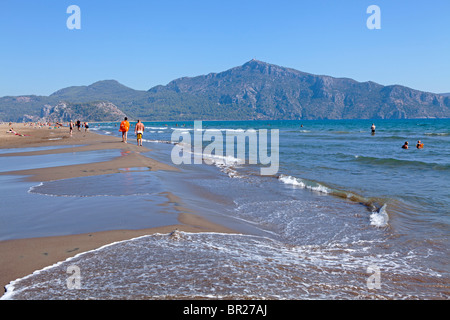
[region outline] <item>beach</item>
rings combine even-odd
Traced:
[[[82,131],[78,132],[75,128],[71,137],[67,127],[54,129],[31,127],[15,123],[10,126],[20,135],[6,133],[10,128],[9,124],[0,124],[0,149],[8,149],[8,153],[0,154],[0,157],[27,157],[41,155],[54,155],[64,153],[79,153],[97,150],[119,150],[121,155],[110,160],[90,163],[1,172],[2,175],[10,175],[25,176],[24,180],[39,182],[120,173],[122,168],[146,168],[152,171],[162,170],[177,171],[178,169],[159,162],[141,154],[150,150],[144,147],[139,147],[131,140],[126,144],[122,142],[120,138]],[[228,228],[210,222],[196,215],[190,210],[182,206],[183,201],[167,190],[163,193],[167,199],[167,203],[175,203],[175,209],[179,212],[178,219],[179,223],[139,230],[117,230],[99,231],[94,229],[87,233],[56,236],[5,240],[0,241],[0,287],[4,287],[10,282],[80,253],[98,248],[111,243],[154,233],[169,233],[176,229],[189,232],[211,231],[222,232],[233,232]],[[43,147],[64,147],[36,151],[14,152],[17,148],[38,149]]]
[[[14,130],[24,135],[10,135],[7,124],[1,128],[0,177],[3,209],[0,213],[0,230],[1,284],[9,289],[1,299],[66,299],[131,300],[269,299],[280,300],[316,299],[449,299],[448,247],[449,233],[447,182],[450,173],[448,120],[378,120],[376,135],[371,135],[369,120],[265,121],[204,121],[201,130],[192,122],[144,122],[143,147],[138,147],[132,129],[127,144],[122,143],[116,122],[93,123],[89,132],[75,130],[71,138],[68,128],[30,128],[21,124],[14,124]],[[203,162],[193,165],[200,155],[188,147],[185,155],[190,161],[175,165],[172,156],[177,142],[172,137],[188,138],[196,134],[222,136],[255,132],[261,129],[279,130],[279,171],[273,175],[260,175],[260,164],[250,164],[238,154],[202,154]],[[71,290],[66,284],[72,266],[79,267],[82,279],[80,290]],[[401,150],[402,143],[407,140],[424,142],[424,149]],[[204,140],[203,147],[207,148],[212,141]]]

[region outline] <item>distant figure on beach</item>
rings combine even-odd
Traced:
[[[26,135],[18,133],[19,132],[13,131],[15,130],[11,127],[6,133],[11,133],[15,135],[22,136],[26,136]],[[28,134],[27,136],[29,136]]]
[[[89,130],[89,126],[88,122],[86,122],[84,123],[85,131],[86,132],[90,131]]]
[[[81,125],[81,121],[79,120],[77,120],[76,125],[78,129],[78,131],[82,131],[80,129]]]
[[[145,128],[144,124],[139,120],[138,120],[136,125],[135,128],[135,134],[137,138],[137,144],[138,146],[142,146],[142,138]]]
[[[122,142],[127,143],[127,135],[130,125],[126,116],[123,121],[121,123],[119,129],[120,132],[122,132]]]
[[[420,140],[419,140],[416,145],[417,149],[423,149],[424,145]]]
[[[69,122],[70,136],[72,136],[73,132],[73,128],[74,124],[72,120]]]
[[[374,122],[371,127],[372,136],[373,135],[375,134],[376,125],[375,127]]]
[[[406,141],[402,147],[404,149],[408,149],[409,148],[408,145],[408,141]]]

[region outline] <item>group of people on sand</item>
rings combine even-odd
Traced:
[[[49,121],[45,122],[41,122],[39,121],[37,122],[24,122],[23,124],[24,128],[25,126],[34,127],[38,128],[47,127],[50,129],[54,128],[55,129],[63,127],[63,125],[62,123],[57,121],[53,123]],[[11,127],[11,122],[10,125]]]
[[[75,126],[80,133],[82,127],[86,128],[85,129],[85,133],[89,131],[89,123],[85,121],[82,125],[80,120],[77,120],[75,123],[71,120],[68,124],[68,125],[70,132],[71,137]],[[119,130],[122,134],[122,142],[127,143],[127,137],[130,126],[130,124],[127,117],[125,117],[123,121],[120,123],[120,127]],[[135,134],[137,137],[137,142],[138,146],[142,146],[142,138],[145,128],[143,123],[139,120],[138,120],[136,125],[135,126]]]
[[[68,123],[68,124],[70,132],[71,137],[72,136],[74,127],[76,126],[78,131],[81,132],[81,127],[83,127],[85,128],[85,132],[88,132],[89,130],[89,126],[88,122],[84,122],[82,126],[80,119],[79,121],[78,119],[75,124],[72,120]]]
[[[137,138],[137,144],[138,146],[142,146],[142,139],[145,128],[144,124],[139,120],[137,120],[134,131]],[[130,126],[130,124],[127,117],[125,117],[123,121],[120,124],[119,130],[122,134],[122,142],[127,143],[127,137]]]

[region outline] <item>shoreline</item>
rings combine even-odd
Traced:
[[[5,289],[0,296],[6,292],[6,286],[12,282],[44,268],[65,260],[81,253],[97,249],[101,247],[115,242],[127,240],[142,236],[155,234],[159,233],[164,234],[168,234],[176,229],[180,231],[196,233],[199,232],[237,233],[232,230],[209,222],[198,216],[185,213],[179,219],[181,224],[153,228],[134,230],[120,230],[100,231],[88,233],[62,236],[57,236],[19,239],[0,241],[0,286]]]
[[[75,128],[71,137],[67,127],[55,129],[27,127],[22,124],[13,123],[11,127],[21,135],[6,133],[10,126],[4,124],[0,125],[0,149],[28,148],[53,146],[57,147],[66,146],[65,148],[60,148],[36,151],[3,153],[0,157],[41,155],[48,154],[81,152],[85,151],[118,149],[122,150],[122,155],[107,161],[56,167],[0,172],[0,175],[11,175],[26,176],[26,181],[36,181],[40,182],[80,177],[119,173],[121,168],[146,167],[152,171],[161,170],[178,171],[179,169],[159,162],[141,154],[152,150],[142,147],[138,147],[132,137],[126,144],[122,142],[120,137],[108,136],[90,132],[79,131]],[[183,200],[168,191],[163,192],[169,203],[173,204],[178,213],[177,219],[179,223],[159,227],[131,230],[126,229],[120,230],[98,231],[94,230],[88,233],[34,238],[25,238],[0,241],[0,286],[3,288],[11,282],[83,252],[93,250],[114,242],[132,239],[136,237],[158,233],[169,233],[176,229],[187,232],[206,232],[239,233],[228,228],[209,221],[182,206]]]

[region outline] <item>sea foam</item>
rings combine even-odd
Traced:
[[[385,227],[388,225],[389,217],[386,210],[387,205],[385,203],[379,210],[374,212],[370,215],[370,219],[371,225],[378,227]]]
[[[309,189],[309,190],[327,194],[331,194],[331,189],[322,185],[318,183],[309,182],[302,179],[282,174],[283,175],[280,175],[278,179],[283,183],[304,189]]]

